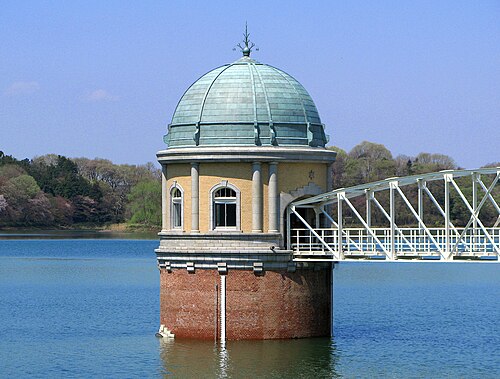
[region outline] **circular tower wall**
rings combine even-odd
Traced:
[[[330,264],[295,262],[285,238],[286,207],[291,201],[301,197],[316,195],[331,189],[331,165],[335,159],[335,152],[325,149],[327,139],[317,109],[307,91],[294,78],[280,70],[245,57],[235,62],[210,71],[189,87],[179,102],[165,138],[168,148],[157,153],[162,169],[162,228],[159,247],[156,251],[161,279],[160,301],[162,325],[177,337],[247,339],[289,338],[328,335],[330,328]]]

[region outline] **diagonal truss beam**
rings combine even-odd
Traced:
[[[333,256],[336,259],[340,259],[339,256],[338,252],[336,253],[328,244],[307,222],[300,214],[296,211],[295,206],[291,206],[291,210],[295,215],[306,227],[327,249]]]
[[[361,247],[357,242],[353,240],[345,230],[342,230],[342,235],[343,235],[347,238],[349,243],[354,245],[359,249],[361,249]],[[323,207],[322,206],[321,211],[338,230],[338,223],[325,211]]]
[[[396,189],[407,206],[419,223],[420,225],[431,240],[435,246],[439,251],[442,257],[446,259],[449,258],[444,255],[443,251],[438,243],[432,235],[430,231],[425,224],[416,211],[413,206],[409,201],[406,196],[399,187],[400,186],[395,186]]]
[[[483,189],[487,193],[485,194],[477,207],[471,207],[467,200],[466,206],[468,206],[470,213],[471,211],[471,216],[463,231],[458,237],[458,239],[452,251],[458,250],[458,246],[465,236],[467,231],[470,229],[471,224],[476,224],[479,219],[479,214],[488,197],[493,189],[500,178],[500,171],[487,189],[484,185],[481,180],[476,178],[477,181],[482,184]],[[459,188],[457,184],[453,181],[455,188]],[[458,189],[459,195],[463,196],[462,192]],[[464,197],[461,199],[464,200]]]
[[[390,223],[392,222],[390,216],[373,194],[372,193],[371,201],[373,201],[377,207],[387,219]],[[397,231],[402,238],[410,247],[414,248],[414,246],[406,237],[400,228],[395,224],[394,226],[396,231]],[[413,251],[416,252],[415,248]]]
[[[469,210],[471,212],[472,216],[478,224],[482,230],[484,234],[490,242],[497,253],[497,255],[500,255],[500,249],[497,245],[494,240],[488,232],[481,221],[478,216],[477,209],[475,212],[473,209],[470,204],[453,178],[451,178],[450,182],[451,182],[457,192],[466,206]]]
[[[486,193],[485,196],[487,196],[494,207],[499,214],[500,216],[500,208],[498,204],[491,194],[492,190],[500,178],[500,172],[495,178],[493,182],[490,186],[491,187],[487,188],[480,178],[477,181],[480,185],[484,192]]]
[[[439,252],[441,260],[454,258],[456,253],[467,253],[460,259],[479,259],[500,261],[500,202],[496,199],[493,191],[500,182],[500,167],[470,170],[445,170],[433,173],[391,178],[375,182],[347,188],[342,188],[323,194],[293,202],[287,215],[293,212],[315,238],[325,246],[323,253],[339,255],[335,259],[351,259],[343,256],[342,247],[345,242],[367,255],[374,249],[383,252],[391,260],[397,259],[396,249],[403,247],[403,251],[411,251],[419,254],[429,252]],[[300,215],[294,207],[314,207],[318,213],[323,213],[335,228],[330,230],[337,231],[337,239],[328,245],[330,234],[323,236],[323,232],[314,230]],[[397,192],[410,212],[419,227],[399,227],[395,222],[396,217],[395,196]],[[455,226],[451,220],[452,192],[456,192],[469,213],[463,220],[466,225]],[[434,209],[445,219],[445,226],[435,227],[425,224],[424,200],[427,196],[436,208],[430,210],[435,215]],[[344,216],[341,211],[344,201],[364,228],[343,228]],[[373,205],[378,208],[390,223],[390,233],[384,228],[372,227],[372,211]],[[485,214],[482,210],[487,203],[491,203],[498,215],[493,227],[485,227],[485,221],[480,219]],[[456,180],[465,177],[472,178],[472,202],[469,201]],[[427,184],[435,181],[444,181],[444,206],[439,202],[435,193],[441,194],[442,188],[438,192],[432,191]],[[418,185],[418,210],[402,187],[409,185]],[[385,190],[390,191],[390,211],[382,206],[374,194]],[[366,195],[366,219],[357,210],[351,199]],[[329,204],[338,204],[338,221],[334,219],[324,207]],[[495,177],[490,184],[483,181],[482,174]],[[336,253],[335,242],[339,245]],[[357,230],[358,236],[351,231]]]
[[[363,225],[368,233],[372,236],[380,247],[384,252],[389,259],[391,259],[390,253],[389,252],[384,246],[379,239],[375,234],[370,226],[368,226],[368,225],[363,218],[349,200],[345,197],[343,199],[360,221]]]
[[[425,182],[423,184],[423,189],[424,191],[429,197],[432,202],[436,207],[444,218],[446,219],[446,213],[445,211],[428,188]],[[458,237],[460,234],[457,229],[451,221],[450,220],[449,225]]]

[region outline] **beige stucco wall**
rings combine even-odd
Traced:
[[[183,231],[191,231],[191,176],[190,172],[191,168],[190,164],[172,164],[167,166],[167,190],[169,192],[175,181],[181,186],[184,191],[183,196],[183,213],[184,217],[183,222]],[[168,210],[168,216],[169,214],[168,223],[169,229],[171,228],[170,209],[170,193],[167,194]]]
[[[199,168],[199,225],[201,234],[210,231],[210,189],[225,180],[239,189],[240,193],[240,221],[241,231],[245,233],[252,233],[252,163],[200,163]],[[325,191],[327,186],[326,169],[327,165],[323,163],[278,163],[278,193],[290,193],[313,183]],[[191,189],[190,164],[168,164],[167,169],[167,189],[169,190],[176,180],[184,190],[184,210],[183,231],[191,232]],[[268,231],[269,224],[268,201],[268,163],[262,163],[261,170],[263,189],[263,225],[264,233]],[[168,202],[170,208],[170,199],[167,195]],[[314,174],[310,177],[311,170]]]
[[[326,171],[327,165],[323,163],[280,163],[278,167],[278,181],[279,191],[287,193],[308,185],[310,183],[314,183],[326,191]],[[310,175],[311,170],[313,173],[313,177],[311,180]]]
[[[200,165],[200,229],[201,233],[209,231],[211,214],[210,216],[210,191],[212,187],[220,183],[224,180],[238,188],[240,192],[240,223],[242,232],[251,232],[252,228],[252,167],[250,163],[204,163]]]

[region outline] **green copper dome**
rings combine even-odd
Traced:
[[[168,133],[164,139],[170,148],[200,146],[246,146],[250,145],[265,146],[325,146],[327,138],[314,102],[301,84],[288,74],[274,67],[260,63],[245,56],[231,64],[222,66],[207,73],[190,86],[179,101],[168,129]]]

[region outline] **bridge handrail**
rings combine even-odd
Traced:
[[[500,256],[500,206],[494,191],[500,180],[500,167],[494,167],[470,170],[445,170],[438,172],[401,177],[388,178],[384,180],[336,190],[294,202],[288,206],[287,217],[293,214],[306,228],[290,230],[290,222],[287,223],[287,246],[297,252],[304,250],[308,252],[321,250],[341,261],[344,257],[345,250],[363,252],[382,252],[384,259],[394,260],[403,252],[420,253],[438,253],[439,259],[449,260],[458,255],[478,253],[492,255],[498,260]],[[455,191],[465,209],[467,218],[463,227],[457,227],[452,217],[451,191]],[[443,218],[443,227],[427,226],[426,222],[424,197],[427,197]],[[413,217],[414,226],[401,227],[397,222],[398,200],[399,198]],[[373,208],[378,209],[389,223],[389,227],[373,227]],[[418,184],[416,198],[412,203],[407,194],[400,187]],[[363,226],[346,228],[344,204],[356,222]],[[482,209],[487,202],[497,211],[496,221],[490,215],[484,220]],[[311,218],[300,215],[299,208],[312,208],[316,214],[315,221],[311,222]],[[464,182],[455,179],[470,177],[472,184],[472,196],[466,196]],[[376,192],[389,190],[388,202],[384,204],[377,199]],[[359,209],[360,202],[354,202],[349,199],[361,196],[365,197],[365,216]],[[438,201],[433,193],[433,188],[441,188],[444,193],[444,203]],[[325,216],[324,224],[327,220],[335,228],[315,228],[321,224],[320,213]],[[443,180],[443,187],[428,187],[427,182]],[[329,204],[336,204],[336,219],[330,212]],[[495,175],[491,181],[484,181],[482,175]]]
[[[344,254],[378,255],[385,256],[382,248],[364,228],[343,228],[343,238],[339,244],[338,229],[334,228],[315,228],[316,233],[318,233],[329,247],[336,252]],[[441,256],[439,247],[446,248],[446,228],[430,228],[436,239],[438,246],[425,235],[420,228],[411,228],[401,228],[406,238],[397,237],[394,244],[396,255],[407,254],[418,256],[427,255]],[[308,255],[331,255],[324,244],[308,229],[294,228],[291,232],[291,247],[295,256]],[[494,248],[485,236],[472,231],[457,245],[457,250],[449,252],[451,257],[470,256],[482,256],[499,257]],[[386,248],[391,244],[390,239],[390,228],[371,228]],[[487,229],[493,237],[497,246],[500,245],[500,227],[493,227]],[[460,236],[454,235],[451,240],[457,241]],[[480,232],[480,228],[475,231]]]
[[[290,206],[320,205],[333,204],[337,202],[337,194],[344,193],[347,198],[357,197],[366,193],[366,191],[376,192],[389,189],[391,182],[398,182],[399,187],[415,184],[421,181],[429,182],[439,180],[443,180],[445,175],[451,175],[455,178],[470,176],[474,174],[483,175],[493,174],[500,175],[500,167],[495,167],[491,168],[487,168],[464,170],[444,170],[437,172],[400,177],[393,177],[382,180],[350,187],[346,188],[341,188],[318,195],[290,203]]]

